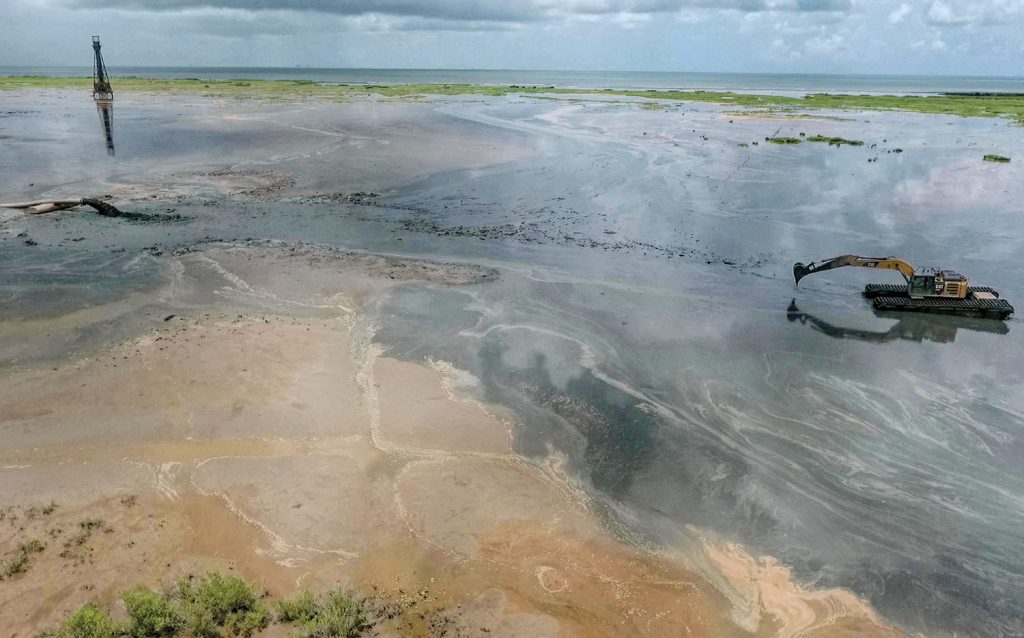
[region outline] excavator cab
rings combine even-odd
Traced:
[[[909,296],[913,299],[919,299],[929,297],[935,297],[961,299],[966,298],[968,294],[968,278],[954,271],[935,268],[923,268],[912,275],[909,279]]]

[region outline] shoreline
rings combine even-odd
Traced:
[[[347,101],[373,99],[405,100],[433,97],[487,96],[600,96],[685,103],[699,102],[773,112],[792,110],[827,110],[894,111],[966,117],[1003,118],[1024,126],[1024,93],[946,93],[935,95],[867,95],[828,93],[810,93],[799,97],[752,92],[656,89],[644,90],[588,89],[545,86],[450,84],[329,84],[311,80],[286,80],[166,79],[114,76],[115,91],[166,94],[177,94],[245,99],[320,99],[330,101]],[[93,81],[90,77],[26,76],[9,75],[0,79],[0,91],[29,90],[89,90]]]

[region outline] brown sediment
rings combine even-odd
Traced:
[[[439,372],[423,366],[381,356],[374,365],[374,378],[378,385],[381,433],[389,443],[403,449],[442,450],[450,452],[467,451],[500,454],[510,454],[512,447],[511,424],[492,415],[481,404],[465,399],[460,399]]]
[[[880,621],[868,603],[848,590],[834,589],[811,590],[803,588],[793,580],[789,570],[770,557],[755,558],[738,545],[705,543],[704,552],[727,582],[735,604],[733,616],[739,625],[753,632],[762,633],[760,624],[766,613],[777,624],[771,628],[771,634],[782,636],[845,635],[901,636],[905,634]]]
[[[508,415],[466,396],[474,381],[442,361],[420,365],[381,356],[361,309],[399,283],[467,284],[492,276],[479,268],[298,249],[224,247],[175,258],[180,275],[162,301],[176,317],[141,336],[52,368],[8,371],[0,378],[0,438],[0,510],[12,513],[0,522],[0,555],[33,537],[48,544],[24,573],[0,582],[0,636],[25,635],[48,627],[88,600],[112,606],[119,591],[135,585],[166,586],[182,575],[213,567],[237,571],[279,597],[305,587],[320,590],[341,582],[387,597],[424,591],[423,613],[407,617],[394,630],[406,635],[430,635],[441,625],[452,635],[679,636],[805,635],[867,628],[888,631],[865,604],[843,591],[802,591],[782,567],[752,559],[736,548],[709,548],[709,555],[730,586],[725,593],[678,560],[633,547],[610,536],[578,491],[558,472],[515,455]],[[92,518],[103,523],[69,553],[63,546]],[[2,327],[9,338],[34,327],[23,322]],[[38,513],[50,501],[58,506],[48,514]]]

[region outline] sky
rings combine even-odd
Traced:
[[[0,0],[0,19],[8,36],[0,40],[0,66],[89,65],[91,34],[101,35],[108,66],[304,66],[334,68],[427,68],[830,73],[1024,76],[1024,0],[287,0]]]

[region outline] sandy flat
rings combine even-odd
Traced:
[[[25,635],[48,627],[89,599],[112,606],[119,592],[138,583],[163,588],[185,573],[212,567],[237,571],[277,596],[343,582],[370,592],[424,592],[433,619],[459,635],[534,636],[692,635],[696,636],[765,635],[777,629],[824,630],[847,617],[874,627],[871,613],[852,597],[808,596],[776,571],[769,578],[733,559],[720,562],[745,594],[741,605],[678,561],[623,542],[610,535],[574,486],[551,469],[514,454],[514,423],[497,409],[459,391],[458,372],[435,362],[411,362],[385,357],[372,346],[372,328],[361,321],[361,309],[397,285],[463,285],[492,274],[470,267],[265,248],[222,247],[178,257],[174,292],[160,292],[175,316],[152,330],[52,367],[10,370],[1,378],[0,435],[0,553],[11,554],[19,543],[38,538],[47,544],[25,573],[0,583],[1,636]],[[428,621],[414,620],[398,633],[430,635]]]
[[[417,448],[425,450],[464,451],[499,454],[510,454],[512,446],[511,425],[490,414],[480,403],[453,395],[451,389],[446,387],[446,379],[430,368],[381,356],[374,365],[374,377],[380,402],[380,430],[388,442],[401,448]]]

